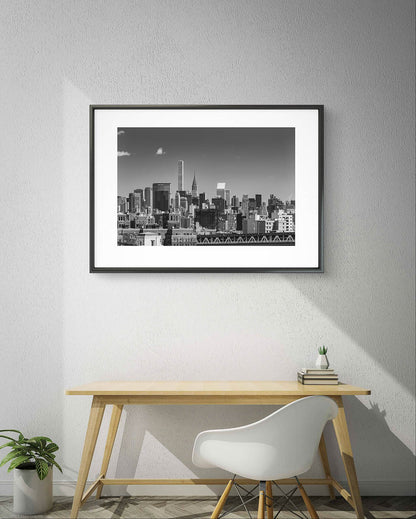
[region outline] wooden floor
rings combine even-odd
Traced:
[[[113,498],[103,498],[98,501],[93,498],[86,503],[79,514],[79,519],[184,519],[209,519],[216,503],[215,499],[209,498],[183,498],[125,497]],[[416,499],[412,497],[364,497],[363,502],[366,515],[366,519],[416,519]],[[331,501],[326,497],[311,497],[321,519],[353,519],[355,516],[348,504],[341,498]],[[53,509],[48,514],[26,517],[68,519],[72,502],[71,498],[61,497],[56,499]],[[0,519],[10,519],[14,518],[12,498],[0,497]],[[249,518],[246,511],[238,511],[225,517],[232,519]],[[282,512],[278,518],[285,519],[296,517],[289,512]],[[236,498],[230,498],[225,509],[229,509],[237,504]],[[295,503],[303,510],[305,510],[300,498],[294,497]],[[251,516],[255,517],[256,502],[248,509],[253,511]]]

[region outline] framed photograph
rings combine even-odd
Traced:
[[[323,272],[322,221],[323,169],[323,105],[297,105],[135,106],[94,105],[90,107],[90,272]]]

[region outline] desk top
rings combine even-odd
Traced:
[[[354,395],[371,395],[370,390],[346,384],[332,385],[303,385],[295,381],[107,381],[100,381],[86,384],[66,390],[65,394],[72,395],[117,396],[206,396],[233,396],[264,397],[271,396],[301,396],[322,395],[331,396]]]

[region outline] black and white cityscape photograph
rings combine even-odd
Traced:
[[[295,128],[247,127],[162,128],[118,127],[117,132],[118,147],[117,198],[117,245],[124,246],[295,246],[296,213],[295,208]]]

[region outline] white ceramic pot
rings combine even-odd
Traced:
[[[328,359],[326,355],[319,355],[317,359],[315,364],[318,369],[328,369],[329,367],[329,363]]]
[[[30,463],[30,468],[19,468],[14,469],[14,488],[13,511],[17,514],[31,515],[43,513],[51,509],[53,504],[52,485],[53,477],[52,472],[52,467],[50,467],[48,474],[45,479],[40,480],[35,468],[34,463]]]

